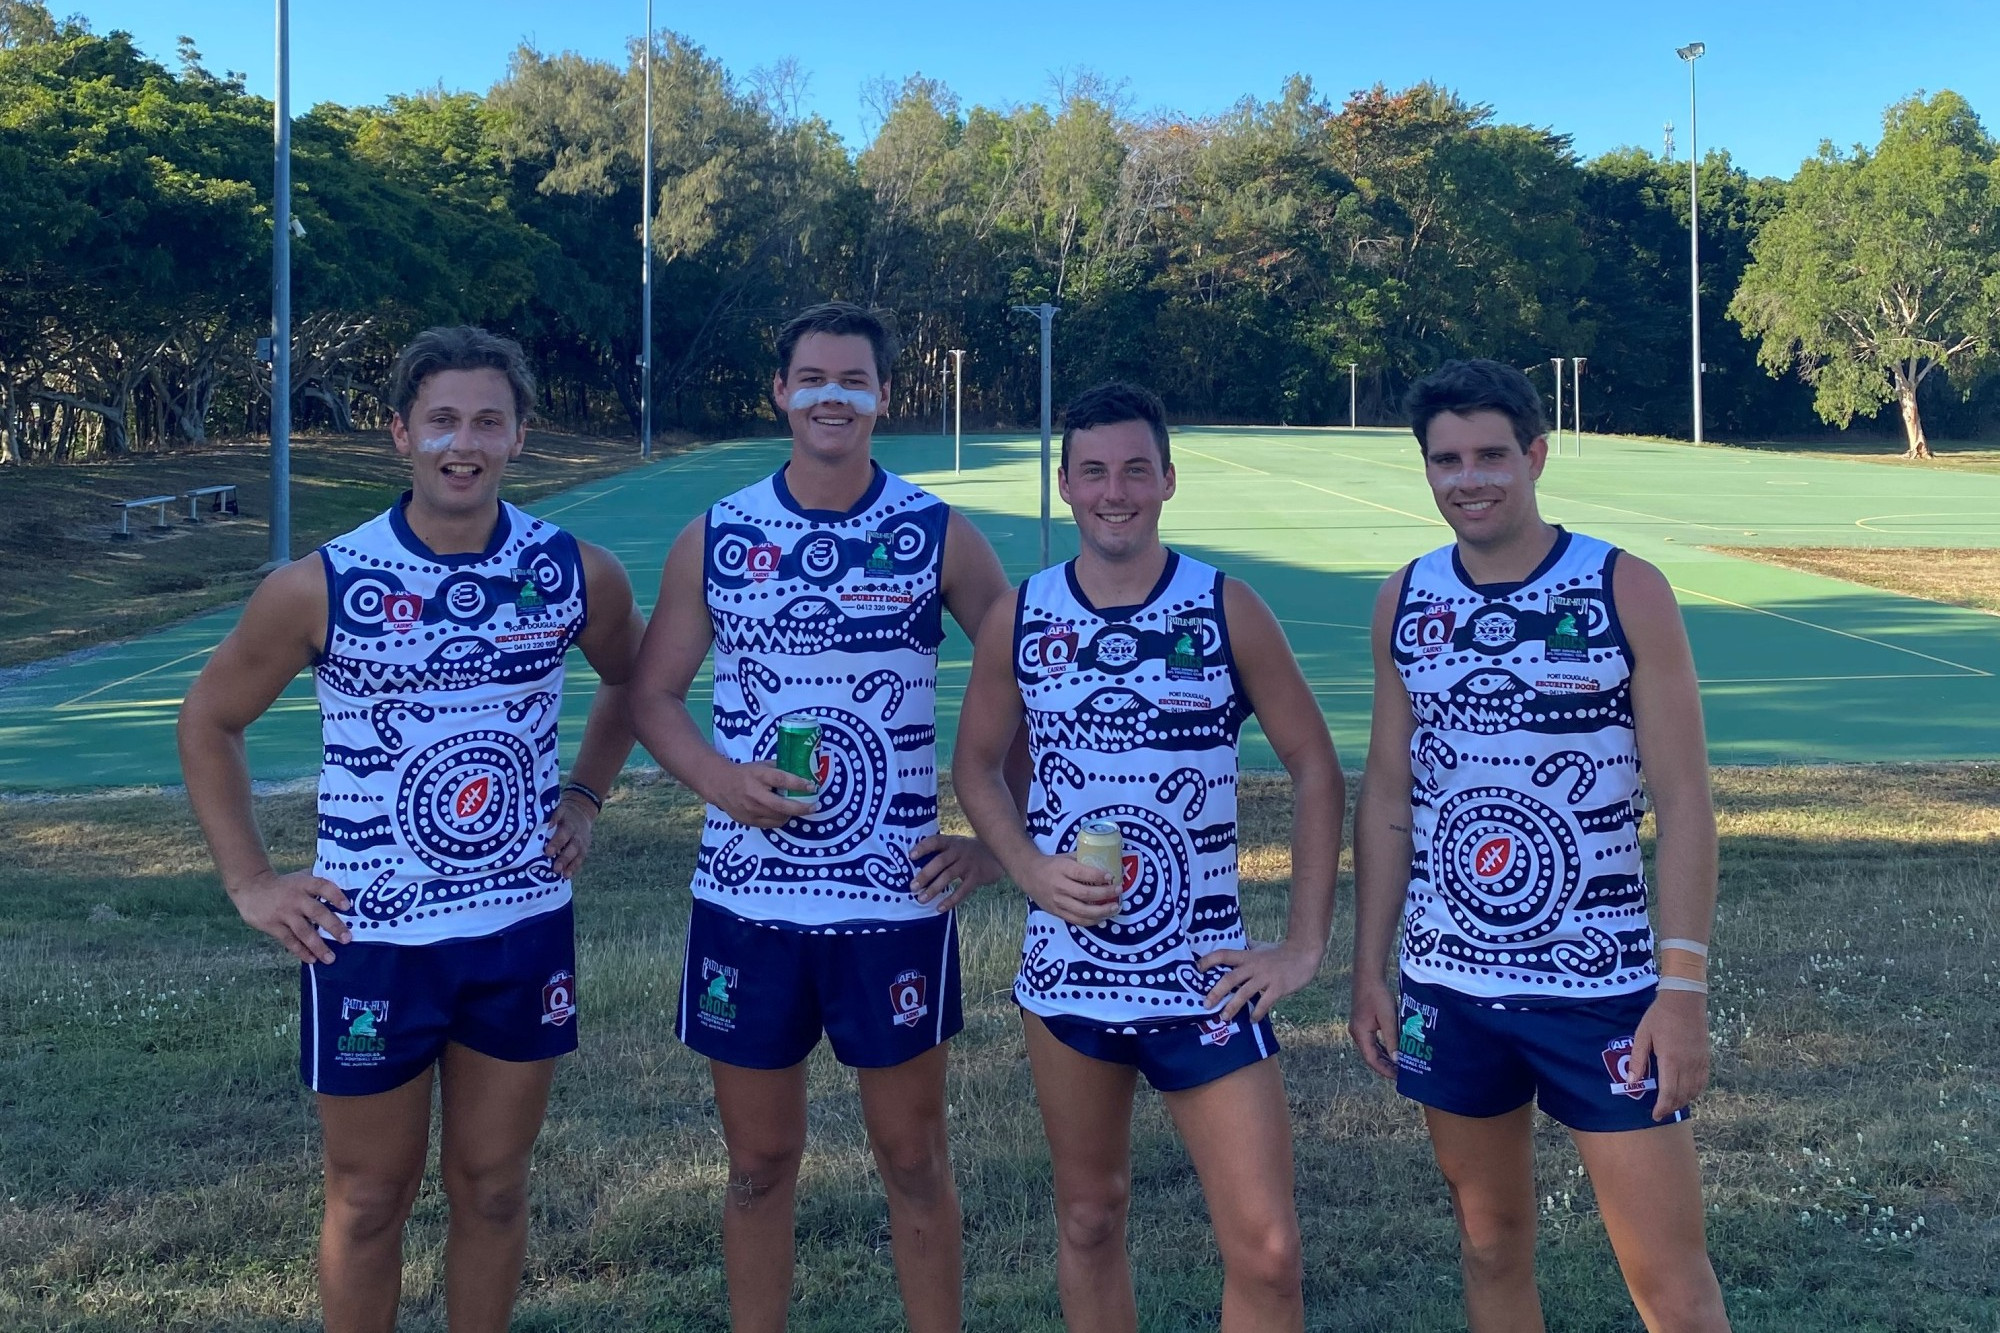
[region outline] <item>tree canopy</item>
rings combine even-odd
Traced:
[[[486,93],[416,93],[364,108],[320,104],[294,122],[294,419],[340,430],[385,416],[377,394],[398,344],[426,324],[472,320],[517,337],[531,354],[546,422],[603,431],[634,430],[639,412],[639,217],[650,206],[655,244],[654,402],[661,426],[716,433],[769,421],[770,339],[786,312],[815,299],[848,298],[886,309],[903,337],[890,410],[905,426],[940,420],[953,348],[966,350],[965,408],[975,422],[1020,424],[1037,413],[1036,329],[1012,305],[1057,303],[1057,397],[1115,375],[1153,384],[1181,420],[1345,422],[1348,363],[1359,366],[1363,421],[1391,421],[1407,382],[1449,356],[1497,356],[1549,384],[1549,357],[1587,357],[1588,426],[1632,432],[1685,433],[1687,168],[1634,149],[1584,161],[1555,129],[1512,124],[1434,83],[1329,96],[1302,74],[1217,116],[1139,115],[1101,78],[1066,75],[1039,101],[975,107],[921,74],[875,89],[876,130],[855,150],[799,108],[800,74],[784,64],[740,78],[684,38],[655,39],[655,197],[642,201],[640,42],[616,62],[523,46]],[[29,0],[0,3],[0,457],[52,461],[260,432],[269,416],[270,376],[253,351],[269,320],[271,108],[183,41],[172,65]],[[1992,141],[1962,100],[1949,93],[1892,108],[1880,148],[1823,153],[1790,182],[1750,177],[1719,153],[1703,162],[1700,205],[1709,427],[1718,435],[1777,435],[1870,415],[1897,398],[1918,442],[1918,404],[1967,428],[1989,409],[1996,284]]]
[[[1730,313],[1761,342],[1758,358],[1775,376],[1795,367],[1815,391],[1814,406],[1826,421],[1842,425],[1893,400],[1899,407],[1911,457],[1929,457],[1918,392],[1935,370],[1957,383],[1962,397],[1994,363],[2000,327],[2000,149],[1963,98],[1947,91],[1927,100],[1915,96],[1888,109],[1879,147],[1843,153],[1826,143],[1791,184],[1785,209],[1760,231]]]

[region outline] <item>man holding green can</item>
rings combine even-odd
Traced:
[[[722,1233],[733,1329],[781,1330],[791,1294],[795,1183],[806,1140],[806,1057],[825,1033],[841,1062],[857,1069],[864,1116],[889,1205],[893,1253],[910,1329],[923,1333],[960,1327],[961,1225],[945,1136],[945,1043],[961,1026],[955,905],[976,887],[999,879],[998,862],[974,839],[939,835],[934,694],[945,610],[970,632],[1009,587],[996,555],[970,522],[871,459],[872,428],[885,403],[894,348],[882,320],[857,306],[830,304],[806,310],[780,331],[773,399],[793,431],[790,460],[773,475],[718,502],[682,532],[670,552],[634,684],[634,729],[666,769],[708,801],[685,958],[677,1035],[709,1060],[731,1167]],[[703,736],[686,708],[686,693],[713,646],[714,739]]]

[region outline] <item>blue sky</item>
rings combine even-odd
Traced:
[[[1787,175],[1827,137],[1842,145],[1876,140],[1883,107],[1919,89],[1960,91],[1993,127],[2000,127],[2000,23],[1991,0],[1932,0],[1917,19],[1896,19],[1877,1],[1639,4],[1619,0],[1522,6],[1452,0],[1369,6],[1301,0],[1154,0],[1010,0],[986,6],[880,0],[846,8],[781,0],[655,1],[655,23],[688,36],[738,75],[792,56],[810,73],[807,103],[857,148],[872,128],[863,88],[917,72],[946,81],[967,104],[1000,105],[1042,99],[1062,71],[1086,68],[1122,84],[1133,109],[1216,113],[1244,96],[1275,97],[1286,75],[1302,71],[1335,98],[1378,81],[1397,88],[1428,77],[1495,107],[1500,118],[1568,132],[1586,156],[1631,143],[1659,151],[1664,121],[1674,121],[1680,157],[1687,151],[1687,76],[1673,48],[1695,38],[1709,47],[1699,67],[1702,146],[1725,148],[1754,173]],[[616,60],[644,24],[644,0],[292,0],[294,104],[301,109],[323,99],[358,105],[431,86],[482,91],[498,78],[518,42]],[[250,89],[268,96],[272,83],[273,0],[51,0],[56,13],[81,12],[96,30],[127,29],[151,54],[170,61],[178,34],[193,36],[211,68],[246,71]]]

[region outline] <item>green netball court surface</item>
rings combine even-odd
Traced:
[[[1589,436],[1580,455],[1552,458],[1540,490],[1547,517],[1600,535],[1661,566],[1680,593],[1703,681],[1711,749],[1716,762],[1903,761],[1991,758],[2000,754],[2000,619],[1715,553],[1705,546],[1808,545],[2000,546],[2000,477]],[[1369,697],[1368,608],[1378,583],[1403,562],[1450,537],[1434,510],[1408,432],[1189,428],[1175,436],[1179,489],[1162,522],[1169,543],[1256,586],[1282,619],[1350,765],[1365,754]],[[176,783],[174,715],[188,683],[238,613],[226,610],[0,688],[0,790],[29,791]],[[664,552],[678,529],[712,500],[780,466],[788,446],[774,439],[715,444],[551,498],[535,508],[621,556],[649,608]],[[960,508],[988,534],[1016,580],[1033,571],[1038,555],[1039,441],[1016,436],[967,439],[962,473],[953,474],[950,440],[931,436],[878,440],[877,457]],[[302,676],[248,736],[253,769],[259,780],[293,779],[317,770],[319,725],[309,677]],[[950,737],[970,649],[956,634],[943,650],[941,739]],[[565,736],[575,744],[592,676],[575,655]],[[1057,499],[1054,554],[1073,555],[1075,538]],[[1261,737],[1249,737],[1246,764],[1273,763]]]

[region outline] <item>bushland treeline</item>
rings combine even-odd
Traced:
[[[905,426],[939,420],[952,348],[966,349],[965,410],[974,423],[1031,423],[1037,410],[1036,324],[1011,305],[1058,303],[1056,396],[1116,374],[1155,385],[1181,420],[1335,423],[1348,417],[1348,362],[1358,363],[1361,420],[1387,422],[1407,381],[1450,355],[1494,355],[1549,381],[1548,358],[1584,356],[1586,426],[1626,432],[1687,433],[1687,165],[1630,148],[1584,162],[1560,132],[1498,122],[1490,110],[1433,84],[1330,98],[1303,75],[1216,118],[1131,114],[1104,82],[1081,75],[1018,107],[971,107],[921,75],[879,90],[877,130],[857,152],[800,107],[801,75],[789,64],[736,76],[686,40],[662,33],[655,48],[655,385],[659,427],[728,432],[768,417],[771,331],[785,312],[817,298],[848,298],[888,309],[905,339],[890,411]],[[234,75],[212,72],[186,38],[172,66],[28,0],[0,0],[0,442],[7,461],[63,461],[261,432],[271,384],[253,349],[269,320],[271,109]],[[634,430],[639,412],[640,42],[622,65],[523,46],[488,93],[412,93],[373,107],[316,106],[294,122],[294,420],[337,430],[384,419],[377,392],[397,342],[422,325],[469,320],[512,333],[530,350],[547,422],[608,433]],[[1838,360],[1790,324],[1754,341],[1730,313],[1762,232],[1785,211],[1790,182],[1750,176],[1715,152],[1703,159],[1700,208],[1708,432],[1725,437],[1812,431],[1820,418],[1870,417],[1892,396],[1849,374],[1832,413],[1820,382]],[[1979,373],[1990,339],[1974,338],[1912,384],[1934,426],[1967,434],[2000,399]],[[1943,94],[1901,109],[1963,115],[1991,176],[1992,143],[1964,105]],[[1826,152],[1821,174],[1855,169],[1867,155]]]

